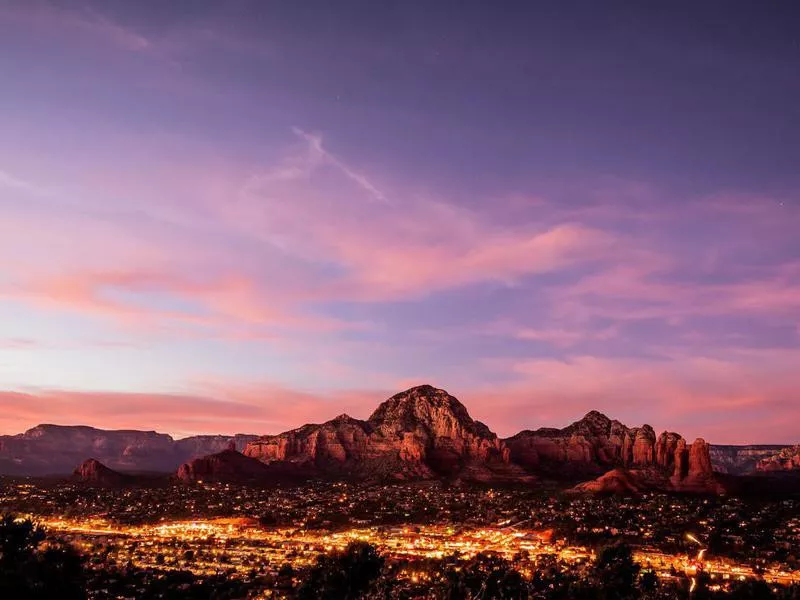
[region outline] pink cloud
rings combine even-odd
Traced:
[[[265,340],[274,335],[250,326],[278,329],[289,328],[312,331],[332,331],[351,326],[341,321],[311,314],[304,315],[286,310],[285,299],[274,299],[253,279],[233,274],[215,278],[192,278],[165,272],[126,271],[90,271],[37,279],[24,283],[12,292],[6,291],[6,296],[31,302],[41,306],[69,310],[92,315],[103,315],[130,325],[163,325],[171,322],[202,327],[229,336],[254,339],[258,336]],[[155,294],[183,301],[186,306],[179,309],[163,309],[137,300],[137,293],[143,300]]]
[[[342,274],[321,288],[322,295],[340,299],[383,300],[423,296],[447,289],[482,282],[515,283],[525,276],[545,273],[604,258],[621,249],[617,237],[607,232],[574,222],[534,223],[518,226],[502,226],[481,215],[460,206],[398,193],[389,193],[323,148],[321,138],[299,133],[307,146],[285,160],[284,164],[252,177],[245,185],[236,203],[222,202],[218,209],[229,224],[310,263],[329,266]]]
[[[95,392],[68,390],[43,390],[31,392],[0,391],[0,401],[4,408],[0,421],[0,431],[11,434],[20,432],[42,422],[70,425],[87,425],[108,429],[134,429],[155,430],[180,436],[208,433],[250,433],[261,434],[276,433],[312,422],[324,422],[346,411],[357,417],[366,418],[380,401],[388,397],[385,392],[365,391],[314,393],[291,389],[275,384],[264,383],[256,385],[235,385],[223,388],[211,387],[204,394]]]
[[[554,288],[548,293],[556,317],[571,320],[586,320],[592,317],[604,317],[622,321],[653,318],[673,319],[701,315],[792,315],[800,303],[800,278],[783,274],[782,269],[773,275],[766,268],[744,279],[723,283],[708,283],[699,278],[691,284],[670,279],[681,268],[676,264],[669,268],[645,264],[609,267],[588,275],[574,283]],[[784,267],[790,270],[794,268],[791,264]]]
[[[593,409],[601,410],[610,416],[630,421],[643,420],[657,428],[675,430],[689,437],[703,436],[715,443],[779,443],[797,441],[800,434],[795,425],[800,417],[800,406],[796,401],[796,390],[800,388],[800,376],[796,369],[800,356],[800,351],[788,350],[739,350],[717,357],[676,354],[660,360],[603,358],[591,356],[574,356],[564,360],[550,359],[502,359],[486,361],[487,368],[511,376],[510,382],[491,388],[466,390],[463,397],[476,415],[489,419],[499,432],[508,435],[521,427],[561,426]],[[783,420],[770,432],[767,423],[773,422],[775,413],[783,415]]]

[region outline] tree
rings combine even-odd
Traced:
[[[70,546],[53,541],[46,541],[46,531],[29,519],[19,519],[10,514],[2,514],[0,518],[0,598],[23,598],[33,600],[57,598],[65,600],[77,600],[86,598],[85,581],[82,559],[78,553]]]
[[[473,598],[515,600],[529,598],[528,585],[519,572],[512,568],[508,561],[496,556],[479,553],[459,570],[452,569],[448,571],[447,576],[448,583],[446,597],[453,600],[464,598]]]
[[[770,600],[775,598],[770,586],[762,580],[750,580],[735,587],[730,594],[731,600]]]
[[[627,544],[619,543],[603,547],[599,552],[593,568],[593,575],[598,593],[597,597],[606,600],[627,600],[638,597],[638,591],[635,584],[640,568],[638,564],[634,562],[631,548]]]
[[[654,571],[649,570],[642,573],[639,579],[639,587],[642,592],[647,593],[652,593],[657,589],[659,585],[659,581],[658,577]]]
[[[311,570],[308,577],[297,592],[300,600],[322,598],[329,600],[350,600],[362,597],[369,589],[380,573],[384,563],[383,559],[372,545],[365,543],[353,542],[343,551],[320,556],[316,564]]]

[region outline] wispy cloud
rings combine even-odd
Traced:
[[[799,439],[794,423],[800,414],[796,398],[800,377],[793,366],[800,357],[798,350],[748,350],[728,351],[714,357],[678,353],[655,360],[644,358],[618,358],[575,355],[561,360],[548,358],[526,359],[499,359],[491,364],[492,368],[508,373],[511,378],[504,384],[464,391],[465,400],[476,405],[476,412],[487,419],[491,413],[500,432],[508,435],[520,427],[560,426],[592,409],[597,409],[631,424],[640,424],[645,421],[658,428],[674,430],[691,437],[703,436],[715,443],[742,443],[793,442]],[[779,412],[786,421],[776,425],[772,416]]]
[[[238,201],[219,205],[228,222],[255,237],[275,244],[283,250],[320,265],[328,265],[338,272],[318,287],[322,297],[345,300],[381,300],[424,296],[443,290],[484,282],[512,285],[524,277],[595,261],[621,247],[616,235],[575,222],[537,223],[509,226],[493,223],[489,215],[481,215],[453,203],[420,198],[411,193],[392,202],[368,202],[373,199],[386,200],[387,194],[326,151],[320,137],[297,131],[306,143],[305,151],[289,157],[275,169],[256,175],[245,183]]]
[[[41,347],[41,344],[35,340],[30,338],[13,337],[9,338],[0,338],[0,349],[7,349],[20,350],[35,349]]]
[[[386,195],[365,175],[356,171],[346,164],[323,147],[323,143],[322,136],[308,133],[297,127],[293,127],[292,131],[298,136],[308,143],[310,164],[313,168],[321,162],[326,162],[334,166],[338,169],[349,179],[355,183],[375,199],[384,202],[388,202]]]
[[[8,298],[28,300],[41,306],[112,318],[132,327],[146,326],[163,328],[171,325],[194,329],[196,334],[244,339],[274,339],[287,330],[324,332],[359,326],[334,319],[286,310],[282,302],[271,300],[267,291],[256,281],[232,274],[216,279],[203,278],[191,279],[174,273],[135,271],[105,271],[101,272],[75,272],[69,275],[44,278],[27,282],[14,291],[0,292]],[[180,301],[180,307],[165,308],[176,301]]]
[[[8,188],[34,194],[44,194],[47,190],[32,182],[22,178],[20,178],[4,170],[0,169],[0,186],[4,186]]]
[[[82,6],[79,10],[60,7],[50,2],[35,0],[29,2],[13,4],[9,3],[0,8],[0,18],[13,19],[35,26],[47,29],[50,33],[67,31],[71,33],[90,36],[126,50],[137,52],[145,51],[151,46],[151,42],[145,36],[106,17],[90,6]]]

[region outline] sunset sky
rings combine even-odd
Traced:
[[[800,8],[791,2],[564,3],[325,2],[67,1],[5,0],[0,9],[0,433],[16,433],[42,422],[160,430],[180,436],[196,433],[272,433],[341,414],[364,418],[387,396],[421,382],[445,388],[502,437],[524,428],[565,425],[595,408],[632,426],[643,423],[720,443],[800,443]]]

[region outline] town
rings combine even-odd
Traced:
[[[449,486],[441,482],[383,485],[329,482],[267,488],[214,483],[90,489],[75,483],[4,479],[0,488],[0,505],[6,511],[35,519],[53,536],[76,547],[97,570],[124,568],[147,574],[190,573],[199,580],[222,577],[263,594],[291,596],[321,556],[360,543],[372,546],[394,567],[394,582],[409,589],[429,585],[439,576],[442,561],[468,562],[486,554],[508,562],[527,581],[537,577],[544,563],[554,565],[566,576],[579,577],[605,545],[622,542],[632,547],[635,562],[663,582],[690,588],[701,574],[712,590],[725,591],[741,581],[758,580],[777,588],[800,584],[800,563],[796,551],[800,544],[800,502],[796,499],[745,501],[737,498],[650,494],[629,498],[580,495],[548,489]]]

